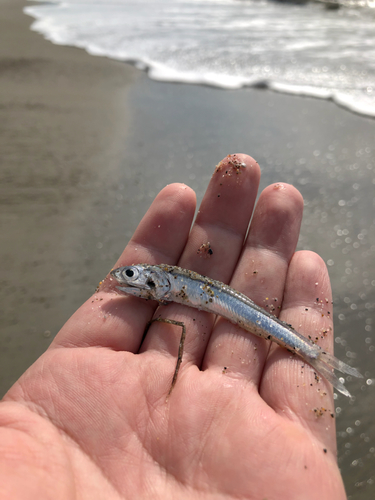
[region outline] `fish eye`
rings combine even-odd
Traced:
[[[135,268],[130,267],[125,270],[125,274],[127,278],[131,278],[136,279],[138,276],[138,270]]]

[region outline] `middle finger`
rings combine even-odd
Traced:
[[[211,179],[192,228],[184,251],[178,265],[223,282],[229,282],[240,255],[254,206],[260,179],[260,169],[258,164],[248,155],[237,154],[228,156],[218,164]],[[157,309],[156,316],[184,322],[187,332],[184,351],[183,366],[191,363],[200,365],[214,321],[213,315],[177,304]],[[181,329],[164,323],[154,323],[150,329],[142,346],[142,351],[156,350],[164,353],[171,358],[171,367],[175,365]],[[179,377],[182,377],[182,366]]]

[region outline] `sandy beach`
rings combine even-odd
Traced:
[[[139,72],[127,65],[113,61],[91,57],[79,49],[54,46],[29,29],[32,19],[21,12],[26,2],[19,0],[1,0],[0,34],[0,103],[1,225],[4,236],[1,247],[2,277],[2,318],[0,394],[4,392],[23,370],[35,360],[50,342],[50,329],[42,325],[61,325],[77,307],[74,287],[62,285],[71,257],[64,251],[64,229],[73,225],[85,197],[84,191],[103,184],[103,176],[107,177],[117,166],[129,125],[127,106],[127,91],[130,84],[135,81]],[[90,201],[100,197],[99,192]]]
[[[254,156],[262,168],[262,186],[277,181],[291,182],[303,193],[306,207],[299,247],[313,250],[321,254],[329,266],[335,298],[336,355],[343,360],[348,351],[354,352],[355,364],[369,381],[374,376],[371,329],[375,298],[375,224],[373,216],[375,120],[353,114],[328,101],[285,95],[257,89],[227,91],[201,86],[153,82],[144,73],[125,63],[92,56],[79,49],[54,45],[29,29],[33,20],[22,13],[24,0],[0,0],[0,119],[1,231],[3,236],[0,251],[1,273],[0,396],[47,347],[64,322],[95,289],[97,283],[109,270],[158,190],[170,182],[185,182],[195,189],[200,199],[215,165],[228,153],[243,152]],[[339,460],[350,499],[363,500],[375,496],[373,473],[375,461],[374,452],[368,452],[375,439],[373,386],[349,381],[349,389],[357,395],[353,402],[339,399],[340,414],[337,419]],[[350,464],[359,457],[364,465],[356,468]]]

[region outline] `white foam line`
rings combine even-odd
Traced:
[[[146,70],[150,78],[156,81],[206,85],[229,90],[235,90],[247,87],[260,87],[287,94],[311,97],[330,100],[350,111],[369,117],[375,117],[375,106],[370,99],[366,102],[358,90],[353,96],[349,88],[347,92],[336,89],[286,83],[259,77],[248,77],[228,75],[224,73],[216,73],[208,71],[182,71],[171,68],[164,64],[127,54],[122,51],[116,52],[85,41],[72,40],[69,31],[62,25],[57,24],[47,13],[48,5],[44,7],[24,7],[24,13],[36,19],[31,26],[32,30],[42,34],[44,38],[57,45],[69,45],[85,49],[91,55],[110,58],[130,63],[141,69]],[[64,2],[51,2],[62,7]]]

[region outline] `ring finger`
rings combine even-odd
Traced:
[[[297,244],[303,209],[303,199],[299,192],[292,186],[285,184],[274,184],[266,188],[262,193],[256,206],[248,237],[230,285],[243,293],[268,311],[278,316],[282,302],[286,277],[289,263],[294,253]],[[257,390],[269,348],[269,342],[251,334],[225,320],[220,318],[211,337],[205,358],[203,368],[215,368],[222,371],[225,366],[225,375],[242,380],[245,379],[252,382]]]

